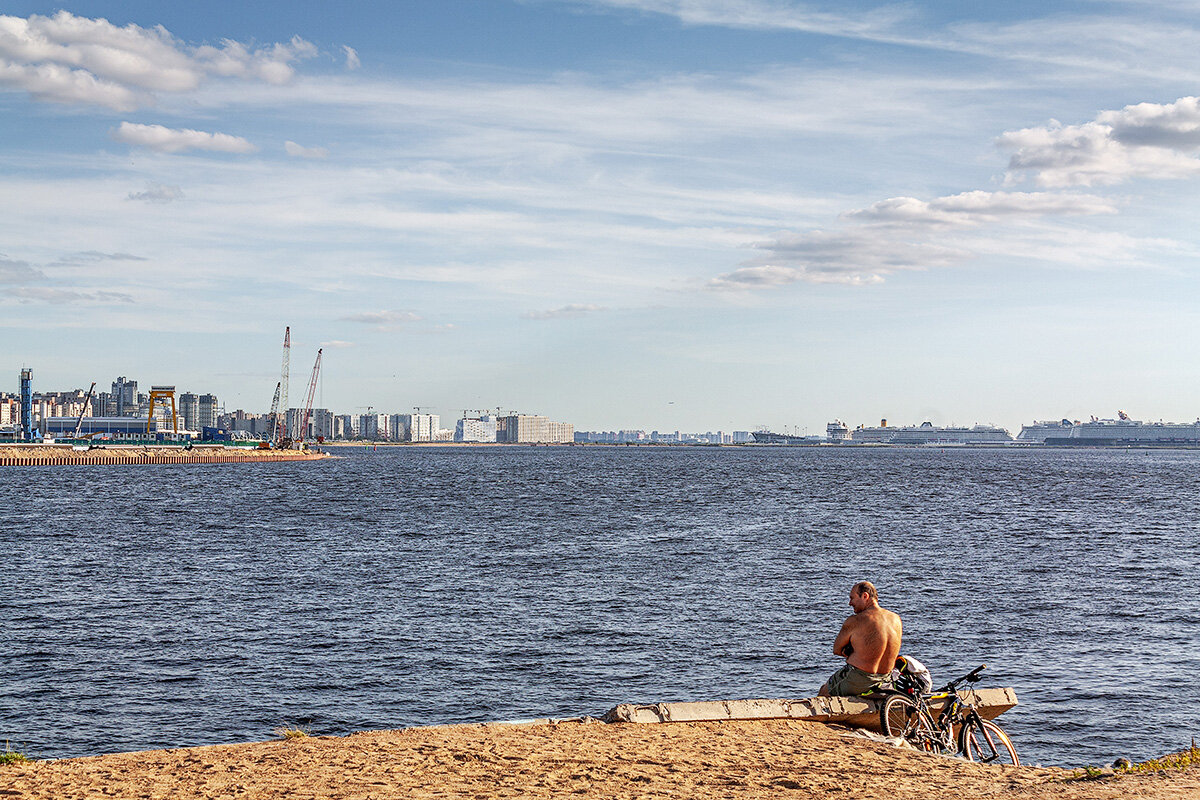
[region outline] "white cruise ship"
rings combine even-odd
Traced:
[[[1164,422],[1148,423],[1132,419],[1124,412],[1118,412],[1119,419],[1097,419],[1093,417],[1091,421],[1074,423],[1057,435],[1046,436],[1043,442],[1048,445],[1087,446],[1139,446],[1200,445],[1200,420],[1193,423],[1168,423]]]
[[[898,445],[955,445],[1008,443],[1014,441],[1006,429],[990,425],[978,424],[972,427],[936,426],[927,421],[918,426],[888,426],[884,419],[879,427],[870,427],[860,426],[849,432],[848,440],[853,443],[887,444]]]
[[[1054,438],[1069,437],[1073,424],[1069,419],[1063,419],[1059,421],[1036,421],[1029,425],[1024,425],[1015,440],[1020,443],[1044,444],[1047,438]]]

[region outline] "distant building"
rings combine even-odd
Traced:
[[[477,418],[463,418],[457,421],[453,439],[457,442],[496,442],[496,418],[489,415]]]
[[[310,422],[311,438],[315,439],[319,438],[326,441],[334,439],[335,423],[336,416],[328,409],[321,408],[312,410]]]
[[[184,430],[197,431],[201,429],[198,425],[197,417],[198,405],[198,397],[195,393],[185,392],[178,395],[178,412],[183,421]],[[216,425],[210,425],[211,428]]]
[[[92,417],[83,417],[80,434],[104,433],[116,436],[144,436],[147,432],[147,419],[124,416],[118,417]],[[50,417],[45,420],[45,436],[70,436],[74,431],[79,418],[66,416],[64,417]],[[153,434],[159,431],[170,431],[170,427],[164,427],[159,424],[159,418],[150,419],[149,432]]]
[[[198,429],[205,427],[216,427],[219,410],[219,405],[217,397],[212,394],[203,394],[198,397],[197,404],[197,421]]]
[[[509,443],[572,443],[574,439],[574,426],[569,423],[555,422],[546,417],[537,415],[518,415],[501,416],[497,421],[497,441]]]
[[[428,442],[436,440],[437,433],[440,428],[440,415],[415,413],[417,414],[402,414],[394,415],[398,441],[415,442]]]
[[[111,386],[111,394],[115,402],[115,412],[117,416],[136,416],[140,403],[137,381],[131,381],[121,375]]]
[[[389,440],[388,423],[388,416],[384,414],[364,414],[359,416],[358,433],[359,438],[370,441]]]

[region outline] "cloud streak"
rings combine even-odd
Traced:
[[[384,310],[373,312],[364,312],[340,317],[339,320],[364,324],[383,330],[393,330],[423,320],[421,316],[414,312],[406,310]]]
[[[567,319],[583,317],[590,314],[607,310],[604,306],[592,304],[569,304],[555,309],[528,311],[521,315],[522,319],[537,320]]]
[[[310,159],[324,159],[328,157],[329,152],[326,148],[318,147],[304,147],[290,140],[285,142],[284,149],[289,156]]]
[[[132,192],[128,193],[128,199],[138,201],[155,204],[167,204],[184,198],[184,193],[180,186],[155,183],[149,183],[146,189],[140,192]]]
[[[24,261],[13,260],[0,256],[0,284],[11,285],[46,279],[45,274]]]
[[[188,129],[173,129],[158,125],[149,125],[126,122],[122,122],[119,127],[110,131],[110,137],[116,141],[164,153],[176,153],[192,150],[245,154],[254,152],[258,149],[244,138],[222,133],[213,133]]]
[[[716,290],[746,290],[769,289],[800,282],[864,285],[880,282],[895,272],[957,266],[985,250],[968,234],[982,226],[1008,224],[1028,225],[1050,217],[1117,213],[1114,203],[1094,195],[973,191],[926,201],[910,197],[891,198],[841,215],[846,228],[785,234],[751,245],[765,254],[740,268],[712,279],[706,286]]]

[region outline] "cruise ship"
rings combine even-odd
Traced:
[[[751,433],[754,443],[761,444],[804,445],[813,445],[820,444],[823,440],[818,436],[794,435],[776,433],[768,431],[755,431]]]
[[[1044,444],[1047,438],[1060,438],[1069,436],[1073,425],[1071,421],[1065,418],[1058,421],[1036,421],[1029,425],[1024,425],[1016,438],[1017,443],[1038,444]]]
[[[1119,411],[1117,420],[1092,418],[1089,422],[1078,422],[1064,426],[1058,434],[1046,436],[1042,442],[1047,445],[1072,446],[1161,446],[1200,445],[1200,420],[1194,423],[1167,423],[1163,422],[1149,423],[1131,419],[1125,412]]]
[[[831,423],[828,428],[830,441],[847,441],[858,444],[927,445],[966,445],[1011,443],[1013,439],[1006,429],[990,425],[977,424],[972,427],[936,426],[927,421],[918,426],[888,426],[886,419],[877,427],[860,426],[842,436],[844,429]],[[835,440],[834,431],[838,434]]]

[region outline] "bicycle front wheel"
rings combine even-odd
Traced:
[[[976,717],[964,721],[959,734],[959,750],[968,760],[984,763],[1009,764],[1019,766],[1020,762],[1014,745],[1006,733],[996,723]]]
[[[911,698],[901,694],[891,694],[886,697],[880,708],[880,728],[885,736],[902,738],[918,749],[929,752],[939,749],[935,746],[936,738],[933,727],[928,717]]]

